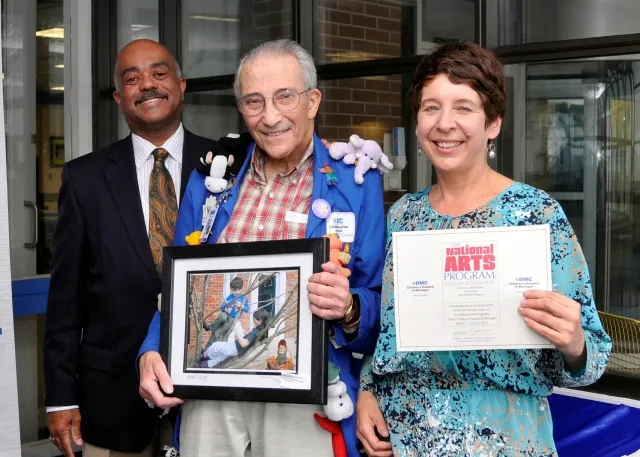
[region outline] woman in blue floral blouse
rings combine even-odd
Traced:
[[[464,457],[537,457],[557,455],[553,439],[551,415],[547,398],[554,386],[573,387],[593,383],[603,374],[611,348],[611,340],[604,332],[594,304],[587,266],[577,238],[560,205],[545,192],[512,180],[492,170],[487,164],[487,156],[495,154],[494,140],[499,133],[507,102],[507,86],[500,62],[492,53],[474,44],[454,43],[441,46],[424,58],[414,74],[411,99],[417,122],[416,133],[419,145],[435,167],[438,184],[417,193],[404,195],[390,210],[387,220],[386,257],[383,276],[381,328],[374,356],[364,361],[357,407],[358,435],[369,456]],[[394,307],[392,232],[519,225],[550,224],[551,236],[553,291],[525,291],[519,311],[529,328],[549,340],[557,349],[531,350],[490,350],[443,352],[397,352]]]

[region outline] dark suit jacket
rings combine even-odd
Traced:
[[[46,403],[47,407],[79,405],[82,418],[81,427],[83,439],[93,445],[123,452],[139,452],[151,442],[158,414],[148,407],[139,395],[135,363],[137,354],[147,332],[148,325],[157,309],[157,299],[161,286],[152,258],[145,226],[137,181],[131,135],[98,151],[68,162],[64,168],[59,200],[58,221],[55,234],[44,343],[44,356]],[[221,143],[197,136],[185,130],[180,197],[184,195],[190,173],[209,150],[219,153],[234,153],[237,168],[242,164],[250,136],[245,134],[235,143],[226,140]]]

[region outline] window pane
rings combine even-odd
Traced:
[[[511,45],[540,42],[598,37],[613,35],[634,34],[640,32],[640,2],[634,1],[570,0],[509,0],[499,2],[498,10],[486,14],[496,17],[499,29],[498,43],[489,42],[489,46],[500,45]]]
[[[242,55],[258,43],[276,38],[291,37],[292,30],[291,21],[291,1],[279,0],[248,0],[242,1],[232,0],[222,1],[200,0],[183,0],[182,5],[182,65],[185,75],[190,78],[221,75],[234,73]]]
[[[320,81],[319,85],[323,98],[316,121],[316,129],[321,138],[331,141],[346,142],[353,133],[364,139],[377,141],[396,166],[405,168],[385,176],[385,204],[387,208],[405,193],[407,188],[408,171],[406,167],[406,144],[396,153],[404,157],[394,157],[393,137],[400,134],[407,138],[407,132],[412,132],[409,125],[405,125],[409,120],[402,117],[403,103],[407,102],[405,93],[402,89],[402,75],[393,75],[325,81]],[[387,139],[385,146],[385,135]]]
[[[65,155],[64,130],[64,72],[65,40],[70,32],[64,28],[63,2],[10,0],[1,3],[2,38],[2,84],[4,107],[4,138],[6,149],[7,186],[2,192],[8,200],[9,221],[8,234],[11,259],[11,276],[13,280],[23,280],[42,274],[49,274],[53,233],[58,215],[57,201]],[[47,426],[42,358],[44,315],[35,315],[28,311],[26,316],[16,316],[14,320],[18,405],[20,435],[15,442],[30,445],[49,436]],[[6,363],[2,360],[0,371],[6,370]],[[16,301],[19,311],[24,311],[25,304],[19,305]],[[39,302],[34,294],[34,305]],[[9,447],[15,444],[11,439]],[[7,414],[3,408],[1,414]]]
[[[118,51],[130,42],[137,39],[149,39],[159,41],[159,28],[158,21],[159,13],[158,0],[118,0],[117,4],[118,28]],[[118,138],[122,138],[129,134],[130,130],[122,115],[118,116]],[[110,99],[109,103],[114,103]]]
[[[527,104],[527,130],[530,149],[527,155],[527,163],[526,180],[534,186],[557,192],[581,192],[584,184],[583,180],[584,146],[584,100],[580,98],[572,99],[562,98],[558,99],[552,98],[540,100],[530,99]],[[574,83],[558,83],[559,89],[571,90]],[[536,81],[529,81],[528,90],[535,91]],[[575,84],[581,85],[579,81]]]
[[[462,39],[468,41],[476,41],[476,24],[478,20],[476,15],[478,2],[474,0],[419,0],[418,16],[420,23],[418,30],[418,46],[428,50],[430,43],[436,44],[448,41],[456,41]]]
[[[476,0],[420,0],[409,2],[397,0],[393,1],[325,0],[317,0],[316,51],[317,64],[357,61],[424,53],[435,44],[451,40],[466,39],[474,42],[476,36]],[[416,42],[406,43],[402,47],[402,37],[413,36],[415,30]]]
[[[505,148],[498,154],[513,155],[512,164],[515,177],[547,192],[560,203],[578,237],[588,266],[597,307],[603,314],[603,321],[614,342],[614,353],[609,364],[609,370],[640,373],[640,358],[631,358],[625,348],[628,342],[620,329],[633,324],[628,320],[621,323],[619,316],[640,320],[640,204],[637,191],[640,186],[640,159],[637,146],[640,129],[640,85],[640,56],[624,56],[615,59],[575,61],[505,66],[512,83],[512,105],[514,122],[500,135],[511,139],[512,149]]]
[[[185,127],[193,133],[209,138],[216,139],[225,136],[229,133],[237,133],[247,130],[237,108],[232,89],[221,91],[195,92],[186,92],[185,97],[183,115],[183,122]]]
[[[150,39],[159,41],[158,15],[158,0],[118,0],[117,6],[118,20],[118,49],[120,49],[129,42],[138,39]]]

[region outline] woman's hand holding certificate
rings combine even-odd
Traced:
[[[529,328],[552,343],[564,356],[565,364],[570,371],[584,367],[586,357],[585,338],[581,323],[581,305],[575,301],[563,295],[550,291],[530,290],[523,293],[524,297],[518,310]]]

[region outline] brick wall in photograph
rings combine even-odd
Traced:
[[[292,327],[283,335],[289,342],[297,342],[297,325],[298,317],[297,306],[299,298],[299,275],[297,271],[288,271],[286,274],[286,297],[292,289],[295,291],[292,295],[291,299],[296,305],[285,315],[285,327]]]
[[[225,280],[228,284],[232,278],[225,278],[226,274],[213,274],[209,276],[209,283],[205,300],[204,315],[207,323],[213,322],[218,315],[220,311],[219,309],[225,297],[224,290]],[[197,275],[193,280],[193,286],[198,293],[202,293],[206,275]],[[190,327],[189,338],[189,352],[195,350],[195,339],[196,335],[194,327]],[[245,332],[249,332],[249,314],[243,313],[240,319]],[[202,330],[201,337],[200,347],[203,347],[209,340],[211,332]],[[245,284],[241,292],[245,293],[249,278],[248,275],[237,275],[243,278]]]

